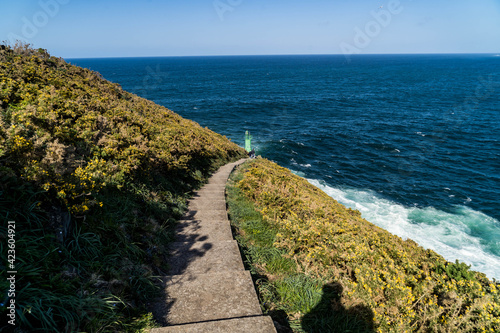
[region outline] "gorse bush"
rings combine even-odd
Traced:
[[[9,156],[3,160],[13,165],[23,165],[21,177],[36,182],[62,200],[72,213],[82,213],[98,203],[89,193],[97,193],[106,185],[121,187],[138,173],[154,179],[156,174],[167,174],[189,180],[198,169],[204,172],[215,166],[213,161],[217,160],[219,164],[238,155],[241,151],[226,139],[149,101],[123,91],[119,86],[102,79],[98,73],[66,64],[63,60],[50,57],[44,52],[23,49],[23,56],[9,48],[0,52],[0,105],[2,109],[2,120],[0,138],[3,147],[0,154]]]
[[[156,292],[155,277],[165,273],[164,258],[173,222],[182,215],[191,192],[198,187],[221,165],[244,156],[245,151],[224,137],[181,117],[170,110],[122,90],[119,85],[104,80],[98,73],[71,65],[61,59],[52,57],[43,49],[35,50],[26,45],[0,46],[0,212],[3,221],[11,220],[16,222],[16,267],[18,271],[16,285],[17,327],[22,329],[60,332],[85,331],[133,331],[152,324],[152,320],[146,309],[146,303]],[[2,222],[0,236],[2,274],[0,282],[3,291],[7,289],[5,272],[6,254],[6,223]],[[0,316],[5,317],[7,297],[1,296]]]
[[[441,274],[446,273],[449,278],[459,281],[464,280],[474,280],[474,272],[470,271],[470,265],[467,265],[456,260],[456,263],[447,263],[445,264],[441,263],[436,266],[436,273]]]
[[[273,247],[282,253],[283,258],[296,263],[297,270],[292,273],[268,269],[269,260],[250,254],[254,264],[254,270],[261,280],[269,280],[258,287],[266,302],[264,306],[271,315],[278,309],[285,310],[290,320],[300,320],[302,325],[293,329],[297,331],[318,332],[330,331],[431,332],[500,332],[500,294],[497,283],[488,280],[484,274],[472,271],[463,263],[450,263],[431,250],[426,250],[410,240],[403,240],[363,219],[358,211],[347,209],[323,192],[288,170],[264,159],[258,159],[245,164],[236,183],[238,189],[256,208],[271,231]],[[316,296],[317,306],[314,310],[296,310],[301,308],[298,299],[295,307],[279,289],[288,285],[292,274],[305,274],[312,282],[322,280],[326,289],[320,302]],[[246,246],[253,247],[259,243],[249,237],[253,234],[252,225],[245,225],[240,239],[247,240]],[[311,295],[317,291],[317,287],[308,289]],[[359,325],[363,319],[367,325]]]

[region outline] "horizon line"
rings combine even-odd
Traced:
[[[500,52],[473,52],[469,53],[465,52],[450,52],[446,53],[425,52],[421,53],[374,53],[352,54],[347,55],[340,53],[319,53],[315,54],[301,53],[279,54],[232,54],[202,55],[176,55],[154,56],[119,56],[75,57],[60,57],[66,60],[79,59],[116,59],[139,58],[177,58],[200,57],[249,57],[282,56],[343,56],[348,57],[369,56],[380,55],[378,56],[411,55],[495,55],[500,56]]]

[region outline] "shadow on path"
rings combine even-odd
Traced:
[[[167,295],[165,287],[172,278],[172,276],[179,276],[185,273],[191,263],[204,256],[213,247],[213,243],[207,241],[208,239],[207,235],[201,234],[200,220],[194,219],[194,217],[198,211],[196,210],[188,210],[184,215],[181,220],[176,223],[175,232],[175,241],[170,244],[167,262],[169,267],[167,276],[161,277],[157,282],[160,287],[160,290],[156,298],[150,301],[148,305],[148,311],[152,312],[155,319],[161,326],[168,326],[167,317],[176,300],[171,298]],[[196,274],[190,274],[187,280],[196,279]]]
[[[367,306],[360,304],[347,308],[342,303],[343,286],[338,282],[334,282],[323,285],[323,294],[321,300],[316,307],[304,316],[301,322],[303,329],[308,333],[347,332],[352,332],[375,333],[373,317],[374,317],[372,310]]]

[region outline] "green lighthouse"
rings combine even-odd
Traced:
[[[252,137],[249,132],[250,131],[246,131],[245,136],[245,150],[248,152],[252,151],[251,150],[251,141]]]

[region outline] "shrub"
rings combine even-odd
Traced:
[[[457,260],[455,263],[451,263],[447,262],[446,264],[441,263],[436,266],[436,273],[441,274],[446,273],[449,279],[453,279],[458,281],[465,280],[474,280],[474,273],[470,269],[471,266]]]
[[[122,90],[119,85],[104,80],[99,73],[71,65],[59,58],[52,57],[43,49],[35,50],[24,44],[0,47],[0,188],[0,217],[16,222],[18,281],[19,294],[17,298],[19,328],[25,330],[38,328],[42,331],[130,331],[151,325],[152,321],[146,308],[147,301],[157,292],[156,277],[166,271],[164,257],[174,221],[182,215],[191,192],[202,184],[212,172],[225,163],[245,155],[245,151],[224,137],[181,117],[170,110]],[[2,224],[0,254],[2,265],[6,262],[5,228]],[[5,289],[6,271],[3,266],[0,275],[0,286]],[[0,316],[5,317],[6,307],[2,301]]]
[[[342,326],[344,330],[362,331],[370,326],[381,332],[461,332],[500,331],[500,295],[497,283],[488,280],[484,274],[472,271],[463,263],[450,263],[433,251],[424,249],[411,240],[404,240],[376,226],[362,218],[359,212],[346,208],[304,179],[293,174],[288,170],[264,159],[258,159],[244,164],[240,174],[235,176],[236,186],[245,198],[252,203],[273,232],[272,242],[278,251],[282,251],[284,258],[296,262],[298,271],[313,280],[322,280],[327,286],[333,283],[339,295],[324,293],[325,301],[318,305],[321,309],[312,310],[308,313],[298,312],[292,305],[286,306],[287,318],[301,320],[301,326],[295,331],[329,331],[335,316],[342,318],[352,318],[348,326]],[[258,263],[254,269],[261,279],[289,279],[288,273],[284,272],[279,276],[257,260],[253,260]],[[263,295],[271,295],[266,304],[281,304],[280,298],[273,296],[273,290],[264,285],[259,287]],[[329,320],[319,320],[325,312],[325,304],[331,304]],[[364,318],[369,326],[359,328],[359,318]],[[252,226],[244,230],[243,235],[252,235]]]

